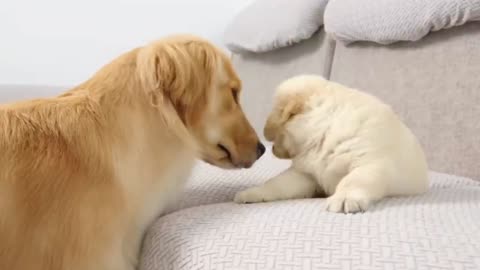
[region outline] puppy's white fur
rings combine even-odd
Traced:
[[[350,213],[367,210],[371,203],[387,196],[420,194],[428,189],[427,163],[423,150],[415,137],[396,115],[391,108],[375,97],[313,75],[304,75],[292,78],[282,83],[277,89],[274,108],[267,121],[265,128],[265,138],[274,141],[273,152],[278,158],[292,158],[292,166],[284,172],[268,181],[262,186],[254,187],[238,193],[234,200],[239,203],[246,203],[312,197],[316,194],[321,193],[328,196],[326,206],[328,211]]]

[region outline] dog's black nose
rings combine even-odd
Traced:
[[[261,143],[259,142],[257,145],[257,159],[258,159],[264,154],[266,150],[265,146]]]

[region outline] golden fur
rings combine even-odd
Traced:
[[[17,270],[135,270],[142,237],[147,226],[179,191],[187,178],[196,157],[223,168],[249,167],[263,152],[257,136],[244,115],[238,101],[241,84],[227,56],[208,42],[200,38],[186,35],[179,35],[165,38],[125,53],[101,69],[90,79],[60,96],[8,104],[0,106],[0,253],[0,269]]]

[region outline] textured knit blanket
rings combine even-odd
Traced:
[[[369,269],[480,269],[480,182],[464,178],[431,172],[431,188],[428,193],[420,196],[387,198],[372,206],[366,213],[349,215],[330,213],[324,210],[325,199],[308,199],[246,205],[238,205],[231,202],[235,192],[264,181],[288,167],[288,163],[267,155],[250,170],[236,171],[224,171],[202,164],[197,167],[182,201],[155,222],[145,237],[140,270],[173,269],[353,269],[358,270]]]

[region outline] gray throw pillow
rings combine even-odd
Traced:
[[[239,13],[227,27],[224,36],[225,45],[230,50],[237,53],[248,52],[264,52],[291,45],[311,37],[323,24],[323,14],[328,0],[256,0],[246,8]]]
[[[370,41],[382,44],[388,44],[399,41],[414,41],[419,40],[431,32],[458,26],[470,21],[480,20],[480,0],[368,0],[336,0],[330,2],[325,12],[325,31],[338,40],[348,43],[359,41]]]

